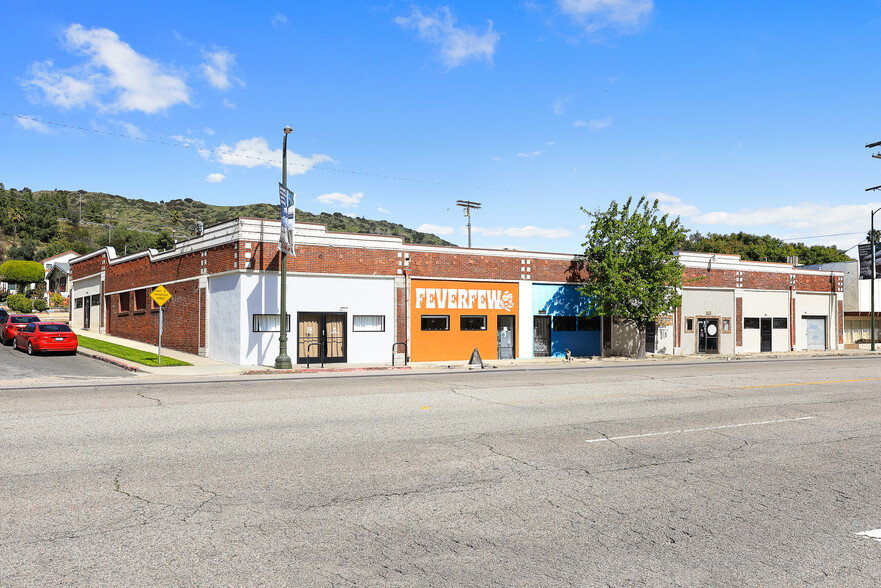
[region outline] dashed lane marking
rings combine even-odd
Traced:
[[[859,536],[867,537],[873,539],[877,541],[881,541],[881,529],[872,530],[856,533]]]
[[[591,443],[647,437],[670,435],[697,432],[753,426],[766,425],[807,420],[816,418],[812,416],[754,422],[725,425],[687,429],[648,433],[611,437],[606,437],[586,440],[587,443]]]

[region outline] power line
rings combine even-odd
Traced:
[[[0,112],[0,115],[49,125],[138,141],[192,150],[202,153],[208,153],[258,161],[270,164],[282,164],[279,160],[271,159],[255,156],[238,154],[204,147],[198,147],[178,142],[172,142],[129,135],[63,123],[54,122],[21,115]],[[442,182],[344,169],[318,166],[310,166],[302,163],[290,162],[290,165],[311,169],[395,181],[415,183],[463,189],[540,196],[546,196],[547,194],[529,191]]]
[[[788,241],[807,240],[808,239],[821,238],[843,236],[847,236],[852,235],[861,234],[861,232],[848,232],[846,233],[832,234],[793,238],[781,239],[780,240],[785,242]]]

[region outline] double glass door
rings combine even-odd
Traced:
[[[299,312],[298,316],[297,339],[297,363],[313,362],[322,360],[326,362],[346,362],[346,313],[333,313]]]

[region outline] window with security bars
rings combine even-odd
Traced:
[[[772,328],[777,329],[784,329],[788,328],[788,320],[785,316],[781,318],[773,318],[772,324]]]
[[[280,332],[280,314],[253,314],[253,332]],[[291,332],[291,321],[290,314],[286,314],[286,332]]]

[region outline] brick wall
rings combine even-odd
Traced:
[[[163,321],[163,348],[167,347],[198,355],[200,333],[199,329],[204,320],[204,298],[199,296],[198,279],[173,283],[164,286],[173,296],[165,305]],[[159,321],[159,308],[152,308],[149,296],[151,289],[147,289],[147,308],[143,310],[136,310],[132,299],[129,312],[120,312],[119,293],[110,295],[108,331],[111,335],[158,345]]]
[[[733,288],[737,287],[737,277],[742,278],[742,289],[767,290],[789,290],[791,285],[791,276],[795,275],[795,286],[797,291],[823,292],[839,292],[836,281],[831,275],[810,275],[753,271],[739,271],[686,267],[683,271],[683,287],[694,287]]]
[[[735,322],[735,345],[738,347],[742,347],[743,343],[743,299],[737,296],[735,304],[735,313],[737,318]]]

